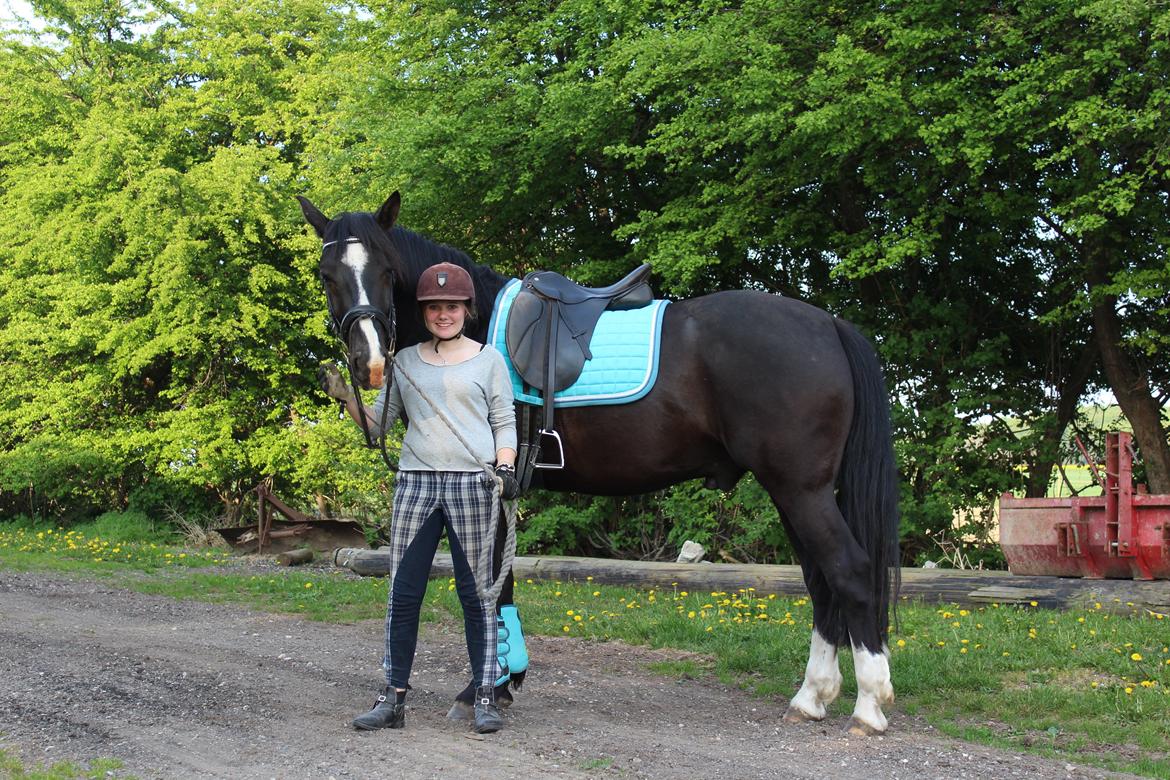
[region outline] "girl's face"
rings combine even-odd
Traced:
[[[440,339],[452,339],[462,332],[467,312],[465,301],[426,301],[423,306],[423,310],[426,327],[433,336]]]

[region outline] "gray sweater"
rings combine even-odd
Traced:
[[[374,405],[375,419],[381,421],[385,405],[387,425],[404,412],[409,421],[398,468],[409,471],[479,471],[495,463],[496,451],[502,448],[517,448],[517,439],[512,384],[502,355],[489,344],[472,358],[451,366],[434,366],[423,361],[419,354],[420,345],[397,352],[391,381],[379,394]],[[471,453],[445,422],[445,416],[471,447]]]

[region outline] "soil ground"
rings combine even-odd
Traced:
[[[843,735],[844,717],[798,726],[781,722],[787,700],[758,698],[710,680],[676,681],[649,672],[648,663],[678,657],[679,653],[565,638],[528,637],[531,661],[527,682],[506,714],[505,730],[481,737],[444,716],[454,696],[468,678],[462,634],[454,625],[423,626],[404,731],[355,732],[349,720],[369,707],[380,685],[381,623],[325,624],[244,609],[139,594],[101,582],[56,574],[0,571],[0,747],[31,765],[114,757],[125,764],[124,772],[143,778],[628,778],[1049,778],[1119,777],[1096,769],[950,740],[892,705],[888,735],[865,739]]]

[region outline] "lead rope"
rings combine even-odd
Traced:
[[[516,518],[517,500],[502,501],[500,497],[502,482],[491,469],[485,466],[484,471],[492,481],[493,487],[492,514],[489,522],[493,539],[499,520],[499,507],[503,504],[506,524],[506,535],[499,576],[488,590],[484,590],[480,584],[490,578],[491,565],[489,551],[491,546],[484,546],[476,563],[477,590],[481,600],[495,602],[498,598],[507,575],[511,570],[516,550]],[[471,446],[452,422],[397,362],[395,356],[390,356],[391,368],[391,378],[395,366],[414,389],[431,407],[434,412],[448,427],[473,458],[475,457]],[[487,573],[485,577],[477,576],[481,573]],[[387,405],[383,405],[383,417]],[[385,435],[383,426],[383,443]]]
[[[398,464],[391,459],[386,446],[387,420],[387,405],[384,403],[379,422],[379,429],[382,433],[376,439],[379,450],[384,462],[391,473],[398,473]],[[358,418],[368,447],[375,448],[375,437],[372,436],[364,409],[364,404],[361,397],[358,385],[351,368],[350,373],[352,390],[359,410]],[[390,357],[392,366],[394,357]],[[342,404],[344,411],[344,402]]]

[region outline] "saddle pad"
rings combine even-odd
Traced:
[[[593,359],[585,361],[581,376],[571,385],[555,394],[556,407],[565,407],[630,403],[644,397],[652,388],[658,374],[662,318],[668,300],[656,300],[644,308],[624,311],[605,311],[599,320],[590,345]],[[502,288],[497,296],[488,330],[488,341],[503,354],[512,380],[514,396],[517,401],[535,405],[543,404],[540,392],[526,387],[513,366],[505,341],[506,325],[512,302],[521,289],[521,280],[513,279]]]

